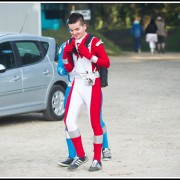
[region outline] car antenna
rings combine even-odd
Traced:
[[[24,22],[20,31],[20,34],[22,32],[24,25],[29,14],[26,14],[26,16]]]

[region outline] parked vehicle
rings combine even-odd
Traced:
[[[57,63],[59,51],[59,47],[56,43],[54,38],[25,34],[11,33],[6,34],[0,34],[0,117],[24,113],[35,112],[40,112],[44,114],[45,119],[53,121],[62,120],[64,116],[64,105],[65,91],[67,84],[67,78],[59,76],[57,72]]]

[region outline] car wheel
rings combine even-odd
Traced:
[[[43,113],[45,119],[47,120],[54,121],[58,121],[63,119],[64,117],[64,111],[65,113],[64,104],[65,94],[65,90],[62,86],[58,85],[54,85],[50,91],[48,101],[47,108]]]

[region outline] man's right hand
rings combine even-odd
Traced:
[[[72,53],[73,48],[74,48],[72,44],[66,44],[66,46],[65,46],[62,58],[65,59],[67,59],[69,54]]]

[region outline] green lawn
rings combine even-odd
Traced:
[[[104,45],[108,55],[118,55],[122,53],[122,52],[121,48],[116,45],[110,40],[108,39],[100,33],[99,32],[89,28],[87,32],[89,32],[96,36],[104,42]],[[64,27],[60,28],[61,29],[54,31],[56,30],[46,30],[42,31],[42,35],[45,36],[53,37],[55,38],[58,45],[60,45],[64,42],[68,40],[70,37],[70,35],[66,28],[67,27]]]
[[[110,55],[118,55],[122,53],[122,51],[133,51],[133,44],[132,38],[130,34],[129,29],[109,30],[95,30],[89,27],[87,32],[90,32],[102,40],[104,43],[105,48],[109,56]],[[168,29],[168,36],[166,42],[166,51],[169,52],[180,52],[180,27],[172,27]],[[67,27],[63,27],[58,30],[44,30],[42,33],[43,36],[48,36],[53,37],[55,38],[58,45],[60,45],[71,37],[67,30]],[[145,42],[145,34],[142,38],[142,51],[144,52],[149,51],[149,46],[147,42]]]

